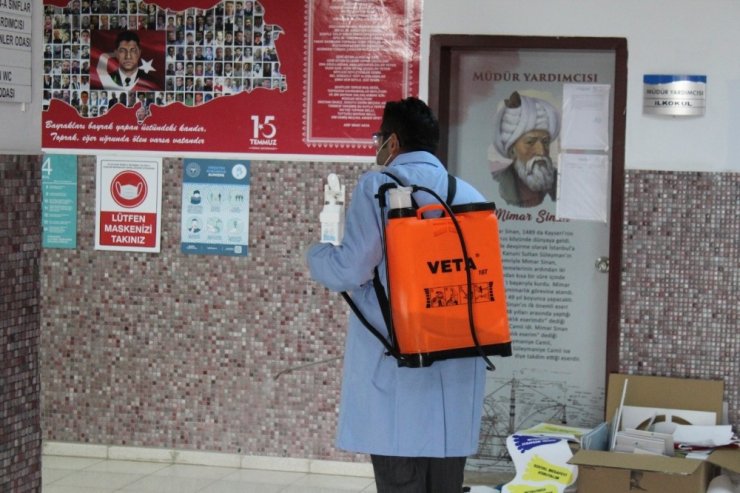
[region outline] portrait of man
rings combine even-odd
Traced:
[[[112,81],[118,86],[127,88],[135,86],[138,81],[139,77],[143,77],[145,74],[140,68],[141,50],[139,37],[133,31],[122,31],[117,37],[116,42],[115,57],[118,62],[118,70],[111,74]]]
[[[164,32],[124,30],[120,31],[95,31],[92,41],[94,49],[91,58],[91,89],[101,89],[135,91],[154,91],[163,89],[166,69],[165,64]]]
[[[521,207],[534,207],[540,205],[546,197],[555,200],[557,171],[550,154],[550,144],[557,138],[560,128],[560,113],[551,103],[541,98],[526,96],[514,91],[505,101],[494,117],[493,134],[493,146],[499,154],[509,160],[508,166],[492,171],[493,178],[499,183],[499,191],[502,198],[509,205]]]

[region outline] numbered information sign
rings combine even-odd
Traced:
[[[76,249],[77,217],[77,157],[70,155],[45,155],[42,164],[42,242],[43,248],[55,248]]]
[[[162,158],[118,158],[98,157],[96,172],[96,220],[95,249],[105,250],[160,252],[161,197],[162,193]]]

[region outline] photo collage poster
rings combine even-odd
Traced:
[[[351,0],[330,3],[307,0],[289,6],[276,0],[231,0],[152,3],[122,0],[47,0],[44,4],[44,28],[42,145],[43,149],[167,152],[171,154],[238,153],[255,157],[338,156],[359,160],[372,156],[371,134],[376,130],[385,101],[417,94],[421,1],[362,2]]]

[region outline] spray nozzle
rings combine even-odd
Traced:
[[[334,173],[330,173],[327,178],[327,183],[324,187],[324,204],[344,204],[345,192],[345,187],[340,184],[339,177]]]
[[[339,191],[340,189],[340,184],[338,176],[334,173],[332,173],[328,175],[327,179],[327,183],[330,190]]]

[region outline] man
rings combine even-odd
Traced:
[[[225,62],[224,64],[224,68],[223,73],[224,77],[232,77],[234,76],[233,69],[233,64],[229,62]]]
[[[149,90],[158,89],[157,84],[148,79],[148,71],[140,66],[141,52],[139,35],[132,31],[122,31],[117,35],[115,46],[115,57],[118,62],[118,70],[109,74],[112,82],[118,87],[108,87],[111,88],[122,88],[130,90]]]
[[[78,91],[73,91],[72,94],[70,102],[71,106],[78,110],[79,112],[80,108],[80,99]]]
[[[500,196],[510,205],[521,207],[534,207],[540,205],[547,196],[555,201],[557,171],[550,156],[550,143],[558,136],[560,125],[558,112],[553,105],[542,99],[520,95],[516,90],[505,102],[504,106],[498,111],[494,119],[493,143],[498,153],[512,160],[510,165],[499,171],[494,171],[493,176],[499,183]]]
[[[222,22],[225,29],[229,31],[233,31],[235,20],[235,8],[233,1],[227,0],[225,4],[224,12]]]
[[[115,57],[118,62],[118,70],[110,75],[114,83],[122,87],[131,87],[136,84],[139,74],[139,61],[141,56],[140,41],[137,35],[130,31],[124,31],[117,36],[116,41]]]
[[[486,365],[481,358],[466,358],[437,361],[425,368],[400,367],[396,361],[355,315],[351,313],[346,341],[337,446],[343,450],[371,454],[378,493],[461,493],[466,457],[477,451],[481,419]],[[347,211],[344,237],[340,246],[325,243],[312,245],[306,254],[312,278],[335,292],[348,292],[368,321],[383,334],[387,332],[372,282],[376,265],[382,283],[387,286],[381,233],[385,219],[381,217],[376,195],[380,186],[394,181],[378,171],[370,171],[360,176]],[[415,97],[386,103],[379,132],[373,136],[376,150],[376,163],[383,166],[405,184],[429,187],[442,197],[447,197],[448,177],[446,169],[434,155],[439,139],[438,122],[426,104]],[[454,203],[484,202],[484,197],[469,184],[458,179]],[[420,207],[437,201],[429,193],[417,192],[414,197]]]
[[[107,102],[107,105],[109,109],[116,105],[119,101],[117,94],[115,92],[111,92],[111,95]],[[100,99],[102,102],[105,98],[105,92],[104,90],[101,94]]]

